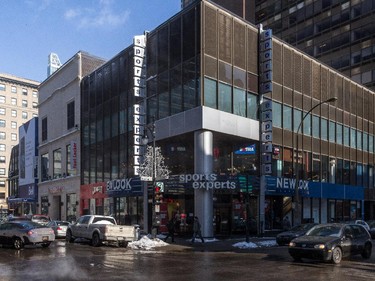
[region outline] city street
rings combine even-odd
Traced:
[[[177,238],[177,243],[151,250],[133,250],[129,248],[119,248],[111,246],[93,247],[86,243],[66,244],[64,240],[58,240],[46,249],[39,247],[28,247],[19,251],[9,248],[1,248],[0,263],[0,280],[122,280],[176,280],[180,281],[189,280],[213,280],[217,281],[226,280],[337,280],[372,280],[375,275],[375,254],[370,260],[363,260],[360,256],[344,261],[339,265],[312,261],[294,262],[288,254],[287,247],[269,247],[250,249],[241,249],[230,247],[230,241],[223,242],[221,241],[203,244],[199,243],[191,245],[184,239]]]

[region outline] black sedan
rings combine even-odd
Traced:
[[[290,242],[288,250],[294,260],[299,261],[303,258],[313,259],[325,261],[330,261],[336,264],[340,263],[343,257],[354,255],[361,254],[363,258],[367,259],[371,257],[372,249],[372,243],[370,235],[366,229],[362,226],[357,224],[350,224],[335,223],[331,224],[322,224],[314,227],[303,236],[294,239]]]
[[[306,224],[302,224],[294,227],[287,231],[279,233],[276,237],[276,241],[280,246],[283,245],[288,245],[292,239],[299,237],[303,235],[309,230],[316,225],[318,224],[316,223],[308,223]]]

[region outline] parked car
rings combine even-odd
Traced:
[[[303,258],[314,259],[326,261],[330,261],[336,264],[340,263],[343,257],[354,255],[361,254],[363,258],[367,259],[371,257],[372,249],[372,241],[369,233],[363,226],[356,224],[334,223],[330,224],[321,224],[315,226],[304,235],[294,239],[290,242],[288,250],[293,259],[297,261]]]
[[[38,224],[46,225],[51,221],[50,217],[46,215],[42,215],[36,214],[37,215],[32,215],[31,218],[32,221],[35,222],[40,223]]]
[[[70,224],[68,221],[64,221],[52,220],[47,225],[47,226],[52,228],[54,231],[56,239],[57,237],[61,238],[65,238],[66,236],[66,232]]]
[[[82,238],[90,240],[92,245],[95,247],[101,246],[103,242],[108,243],[115,243],[119,245],[127,246],[128,242],[137,241],[139,238],[139,225],[117,225],[116,221],[113,217],[109,216],[95,215],[84,215],[78,219],[76,223],[69,225],[68,229],[66,233],[66,241],[70,243],[74,242],[75,238]]]
[[[278,244],[279,245],[288,245],[292,239],[299,237],[303,235],[309,230],[316,225],[318,224],[316,223],[306,223],[308,224],[303,224],[295,226],[289,230],[284,232],[279,233],[276,237],[276,241]]]
[[[55,239],[54,231],[50,227],[45,227],[37,223],[28,220],[20,221],[13,221],[5,222],[0,225],[0,244],[5,245],[9,245],[13,246],[17,250],[22,248],[26,245],[35,245],[39,244],[43,247],[48,247]]]
[[[371,230],[370,229],[369,225],[364,221],[362,220],[356,220],[355,223],[358,224],[362,225],[365,229],[366,228],[367,231]]]
[[[375,239],[375,221],[369,221],[367,222],[369,226],[369,232],[371,236],[372,239]]]

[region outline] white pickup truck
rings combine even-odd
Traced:
[[[139,239],[139,225],[128,226],[130,225],[117,225],[116,221],[113,217],[109,216],[93,215],[84,215],[79,218],[76,223],[73,224],[68,227],[66,235],[66,241],[72,243],[77,238],[82,238],[90,240],[92,245],[96,247],[100,246],[103,242],[112,243],[117,243],[117,245],[122,245],[126,247],[128,242],[135,241]]]

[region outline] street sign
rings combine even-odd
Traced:
[[[141,176],[141,181],[152,181],[152,177],[145,176]]]

